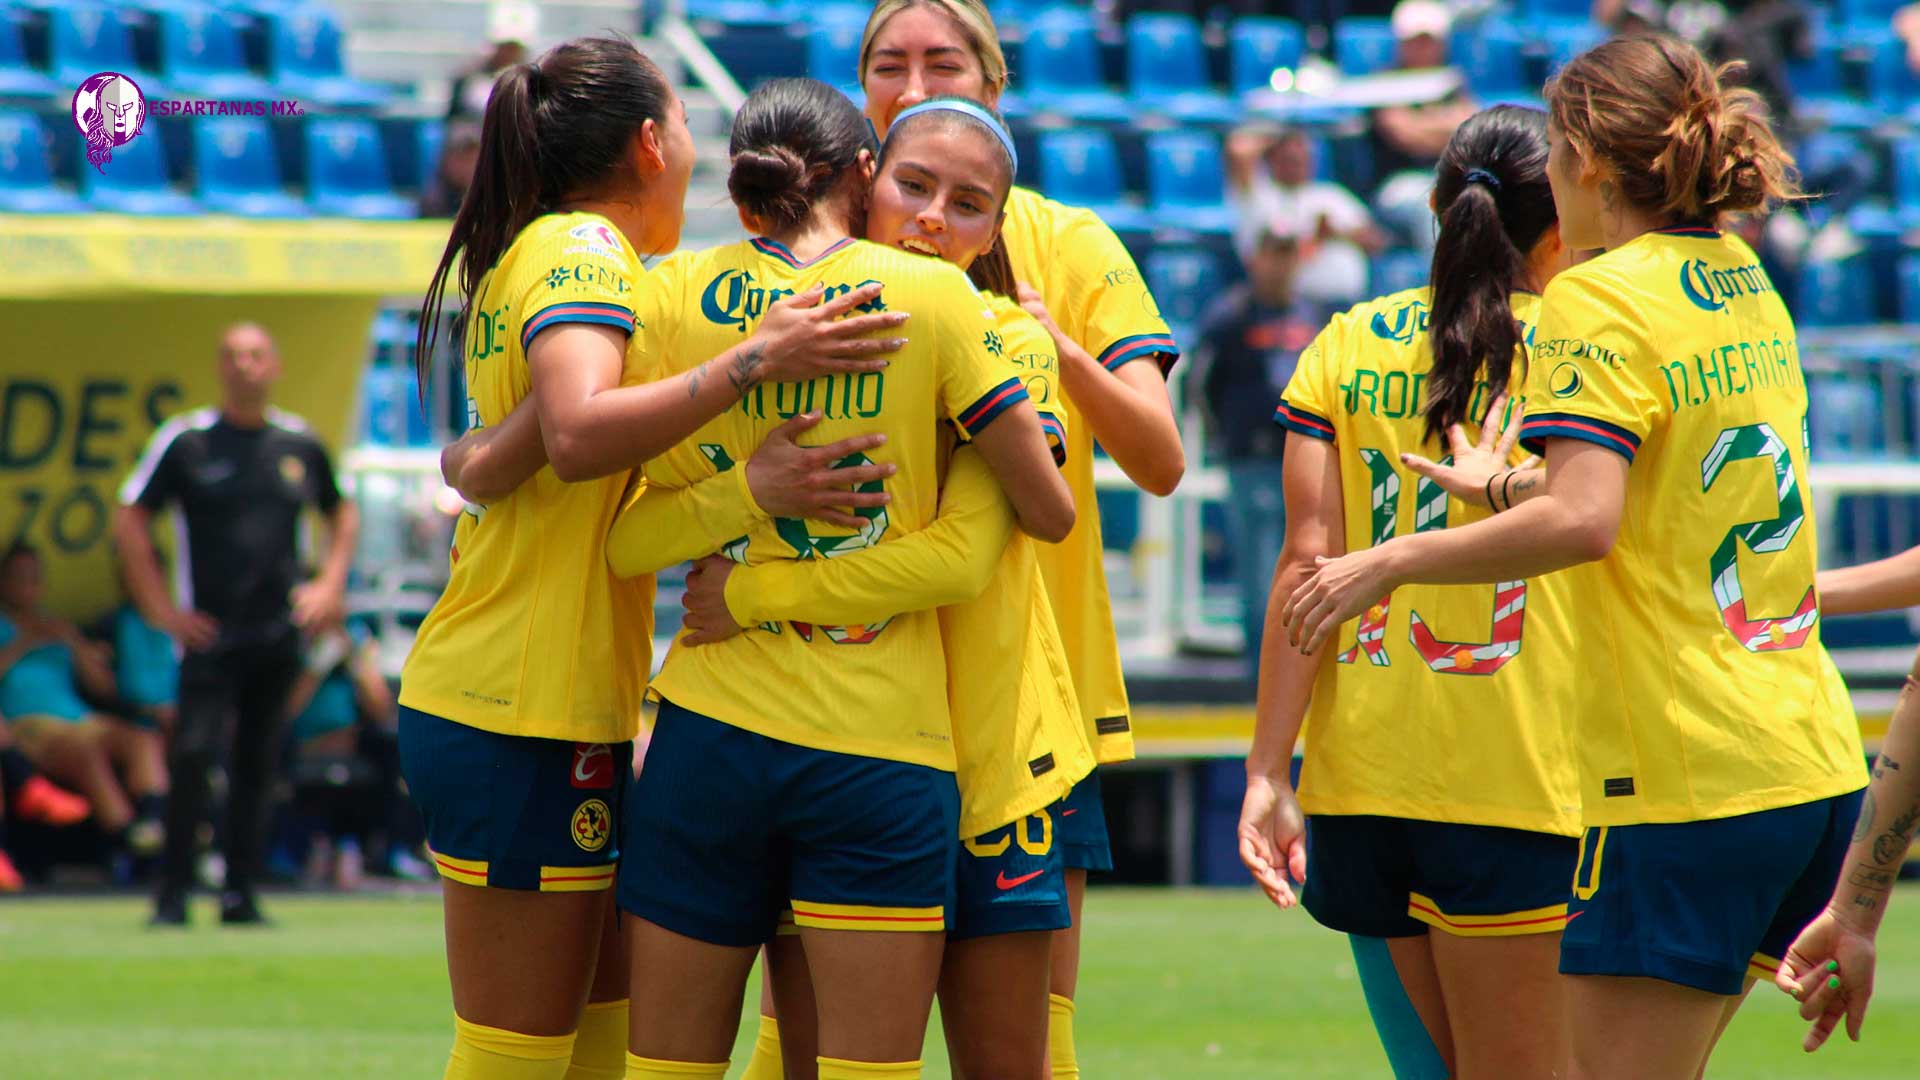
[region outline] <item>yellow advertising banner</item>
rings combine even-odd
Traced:
[[[63,616],[87,619],[118,603],[121,593],[109,526],[119,487],[154,429],[173,414],[218,401],[217,350],[222,329],[240,320],[258,322],[276,338],[285,370],[274,403],[305,418],[338,457],[357,432],[356,412],[370,348],[370,328],[383,296],[418,297],[444,245],[446,223],[285,222],[243,223],[225,219],[150,220],[103,216],[71,219],[0,217],[0,317],[10,339],[0,355],[0,545],[22,540],[39,548],[46,561],[50,604]]]

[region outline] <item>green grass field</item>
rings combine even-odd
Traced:
[[[0,1075],[12,1079],[439,1077],[451,1032],[435,892],[373,898],[280,897],[270,905],[279,927],[265,931],[221,931],[203,901],[191,932],[154,934],[143,928],[144,904],[128,898],[0,901]],[[1252,891],[1095,890],[1089,898],[1087,958],[1081,984],[1078,1036],[1088,1080],[1238,1078],[1368,1078],[1388,1076],[1367,1018],[1345,941],[1298,913],[1277,913]],[[1711,1076],[1746,1079],[1833,1077],[1868,1080],[1920,1078],[1920,885],[1904,886],[1881,939],[1883,968],[1864,1044],[1837,1043],[1810,1059],[1798,1049],[1803,1027],[1785,996],[1761,987],[1724,1039]],[[945,1076],[943,1052],[929,1043],[927,1076]],[[750,1029],[735,1050],[736,1073],[748,1056]]]

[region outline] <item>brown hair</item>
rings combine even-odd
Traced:
[[[1745,68],[1737,60],[1713,69],[1693,46],[1672,37],[1645,35],[1612,39],[1574,58],[1545,87],[1550,116],[1584,158],[1605,160],[1615,170],[1625,198],[1638,208],[1689,222],[1711,223],[1724,213],[1761,212],[1776,201],[1800,198],[1791,156],[1781,145],[1768,121],[1762,99],[1752,90],[1727,84]]]
[[[871,49],[875,38],[888,21],[901,12],[911,8],[925,8],[943,14],[955,24],[981,67],[986,85],[997,92],[1005,92],[1009,79],[1007,61],[991,14],[981,0],[880,0],[874,7],[864,30],[860,48],[858,78],[864,84]]]
[[[859,160],[860,152],[877,150],[871,127],[850,99],[832,87],[810,78],[780,78],[767,81],[750,94],[736,116],[729,143],[730,169],[727,186],[736,205],[769,231],[787,229],[806,222],[816,205]]]

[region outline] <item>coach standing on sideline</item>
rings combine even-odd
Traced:
[[[358,528],[357,508],[341,497],[327,452],[301,419],[267,404],[282,365],[271,337],[258,324],[240,323],[225,331],[218,354],[223,403],[176,416],[158,429],[123,487],[114,533],[134,601],[145,618],[166,630],[182,649],[177,725],[168,754],[173,787],[165,821],[166,843],[153,926],[185,925],[199,824],[210,814],[209,770],[222,743],[230,746],[225,889],[221,898],[221,920],[229,924],[263,923],[253,890],[262,847],[267,796],[280,747],[286,697],[301,667],[301,628],[338,621]],[[299,526],[308,505],[317,507],[329,524],[325,564],[313,581],[300,582]],[[153,514],[170,508],[177,530],[178,597],[171,595],[158,567],[149,529]]]

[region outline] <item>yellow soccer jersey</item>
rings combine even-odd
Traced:
[[[1300,799],[1308,813],[1379,815],[1577,835],[1581,827],[1577,776],[1567,721],[1587,671],[1575,651],[1570,590],[1558,576],[1471,586],[1406,585],[1383,598],[1342,634],[1346,648],[1320,667],[1308,711]],[[1425,386],[1433,361],[1428,326],[1430,292],[1424,286],[1365,302],[1334,318],[1302,355],[1275,418],[1293,434],[1333,442],[1339,458],[1347,550],[1377,546],[1398,535],[1462,524],[1488,516],[1399,465],[1402,451],[1440,459],[1446,448],[1425,437]],[[1531,331],[1540,301],[1532,294],[1513,294],[1514,315]],[[1488,407],[1488,386],[1481,381],[1469,410],[1477,416]],[[1510,375],[1516,394],[1525,379],[1524,360],[1517,355]]]
[[[1010,194],[1003,234],[1017,277],[1038,289],[1057,325],[1111,371],[1133,360],[1157,359],[1170,368],[1178,348],[1132,258],[1111,229],[1089,210],[1068,207],[1020,187]],[[1074,529],[1061,544],[1038,546],[1041,568],[1074,676],[1077,696],[1100,762],[1129,761],[1134,755],[1129,708],[1103,563],[1103,543],[1093,477],[1093,435],[1069,398],[1063,396],[1069,439],[1065,472],[1078,512]]]
[[[1581,670],[1591,673],[1575,723],[1586,823],[1600,825],[1712,819],[1802,803],[1858,789],[1866,782],[1856,720],[1847,691],[1821,648],[1814,581],[1817,547],[1807,488],[1807,397],[1792,319],[1749,246],[1709,228],[1677,228],[1643,235],[1558,277],[1547,287],[1536,338],[1523,443],[1538,452],[1548,439],[1580,439],[1615,451],[1632,463],[1621,524],[1609,557],[1573,570],[1595,601],[1581,608]]]
[[[893,543],[832,561],[792,562],[737,569],[727,582],[729,609],[743,623],[802,618],[871,622],[901,610],[937,606],[948,669],[948,699],[954,730],[961,804],[960,836],[970,839],[1058,802],[1094,768],[1094,758],[1075,698],[1072,675],[1040,573],[1036,551],[1046,546],[1015,530],[1012,506],[977,453],[958,451],[943,485],[938,517],[929,527]],[[996,295],[989,297],[1010,362],[1021,377],[1059,459],[1065,453],[1064,420],[1058,411],[1058,361],[1051,335],[1014,302]],[[955,563],[991,567],[985,590],[962,600],[946,592],[972,571],[955,572]]]
[[[748,459],[770,431],[794,415],[813,409],[826,417],[808,440],[821,443],[879,431],[889,440],[872,458],[895,464],[890,505],[862,513],[868,522],[857,533],[796,519],[758,519],[746,535],[722,546],[728,556],[747,564],[834,557],[898,539],[932,522],[938,501],[942,419],[976,432],[1028,398],[1011,371],[993,315],[961,271],[950,265],[863,241],[847,240],[805,263],[770,240],[757,239],[667,260],[650,273],[637,312],[646,332],[635,335],[627,358],[630,374],[658,378],[683,370],[746,339],[770,303],[824,281],[831,297],[876,280],[886,291],[868,307],[912,313],[910,341],[884,371],[794,384],[761,384],[748,391],[740,403],[646,466],[646,486],[670,491],[691,487]],[[936,615],[924,610],[866,624],[772,623],[715,645],[672,648],[652,690],[683,707],[782,741],[824,750],[896,760],[951,770],[955,764],[945,692],[946,671]],[[616,572],[652,564],[653,531],[617,523],[607,543]],[[858,454],[843,463],[854,466],[870,459]]]
[[[567,484],[545,467],[510,497],[462,515],[455,528],[449,584],[423,623],[403,672],[399,701],[410,708],[502,734],[607,743],[635,736],[650,657],[654,590],[652,576],[617,581],[606,568],[603,542],[629,481],[626,474]],[[574,321],[634,330],[633,299],[643,271],[626,239],[601,216],[577,213],[545,215],[524,229],[483,282],[469,314],[465,342],[469,424],[498,424],[532,390],[525,349],[542,330]]]

